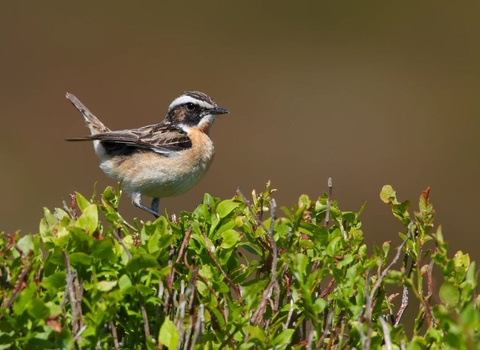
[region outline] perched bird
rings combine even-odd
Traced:
[[[175,196],[182,194],[194,186],[202,178],[209,168],[214,158],[214,145],[209,136],[209,131],[217,115],[229,113],[226,109],[218,107],[215,101],[204,93],[197,91],[187,91],[175,99],[170,105],[165,119],[159,123],[135,129],[112,131],[108,128],[73,95],[67,92],[66,97],[82,115],[92,135],[84,137],[70,139],[66,141],[93,141],[95,152],[100,159],[100,168],[111,178],[121,182],[125,191],[131,195],[133,205],[146,211],[158,217],[159,202],[160,198]],[[153,198],[150,208],[142,204],[141,199],[142,194]]]

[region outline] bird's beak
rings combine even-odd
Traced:
[[[225,114],[229,113],[230,112],[226,109],[218,107],[216,107],[212,109],[211,108],[210,113],[214,115]]]

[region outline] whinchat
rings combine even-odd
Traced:
[[[100,167],[106,175],[115,180],[120,181],[125,191],[131,195],[133,205],[159,217],[159,199],[179,195],[187,191],[200,181],[209,168],[214,158],[214,146],[209,134],[210,129],[214,122],[217,115],[229,113],[226,109],[218,107],[215,101],[204,93],[197,91],[187,91],[175,99],[170,105],[165,119],[159,123],[135,129],[112,131],[108,128],[73,95],[67,92],[66,97],[82,115],[92,135],[84,137],[71,139],[67,141],[93,141],[95,152],[100,159]],[[141,203],[142,195],[150,196],[152,200],[150,208]]]

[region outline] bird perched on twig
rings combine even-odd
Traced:
[[[160,123],[139,128],[116,131],[111,131],[72,94],[67,92],[66,96],[84,118],[91,135],[85,137],[68,139],[67,141],[93,141],[95,152],[100,159],[100,168],[111,178],[121,182],[125,191],[131,195],[133,205],[146,211],[158,217],[159,202],[160,198],[175,196],[182,194],[194,186],[202,178],[209,168],[213,160],[214,154],[214,145],[209,136],[209,131],[217,115],[229,113],[226,109],[218,107],[215,101],[207,95],[198,91],[187,91],[175,99],[170,105],[165,119]],[[142,204],[141,199],[142,194],[153,198],[150,208]]]

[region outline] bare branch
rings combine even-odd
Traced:
[[[110,321],[110,327],[112,331],[112,332],[114,347],[115,350],[119,350],[120,349],[119,340],[118,342],[118,337],[116,329],[116,327],[113,321]]]
[[[148,318],[146,310],[144,301],[143,296],[140,296],[140,305],[142,317],[144,325],[144,329],[145,337],[148,338],[150,337],[150,331],[149,327]]]
[[[404,312],[408,306],[408,302],[409,300],[408,295],[409,297],[408,287],[404,285],[403,287],[402,296],[402,300],[401,305],[398,311],[394,322],[394,326],[396,326],[399,324]]]
[[[198,339],[201,335],[203,333],[204,323],[204,305],[200,303],[198,314],[197,321],[195,325],[194,332],[190,349],[193,349]]]
[[[70,196],[72,210],[71,210],[73,218],[76,219],[78,219],[77,205],[76,196],[73,194],[69,194],[69,198]]]
[[[290,301],[289,302],[289,311],[287,315],[287,319],[286,320],[283,328],[284,330],[288,329],[290,323],[294,310],[294,303],[292,293],[290,292],[288,296]]]
[[[67,273],[67,288],[66,292],[69,296],[71,309],[71,315],[72,333],[77,335],[79,327],[78,323],[79,313],[77,309],[77,303],[75,290],[73,281],[76,277],[76,272],[71,270],[70,261],[66,252],[62,250],[62,253]]]
[[[365,320],[368,322],[368,329],[367,336],[365,339],[364,348],[368,350],[371,345],[371,338],[373,330],[371,324],[372,326],[372,317],[373,301],[377,292],[383,281],[394,264],[396,264],[400,258],[401,253],[408,240],[411,236],[410,233],[410,229],[414,226],[412,221],[409,226],[409,234],[407,237],[398,248],[395,256],[392,261],[379,275],[377,280],[373,286],[369,294],[367,292],[366,295]]]
[[[333,318],[334,313],[332,312],[334,311],[329,311],[327,317],[322,335],[317,343],[315,347],[315,349],[319,349],[323,347],[323,344],[329,332],[329,328]]]
[[[8,309],[11,307],[19,292],[23,289],[24,285],[24,282],[27,274],[30,269],[31,264],[27,261],[25,261],[24,265],[20,274],[13,290],[12,296],[11,296],[5,304],[4,308]],[[0,320],[3,316],[4,315],[0,315]]]
[[[327,181],[328,189],[327,207],[326,211],[325,222],[325,226],[329,226],[328,225],[330,221],[331,199],[333,190],[333,184],[332,179],[330,176]]]
[[[132,257],[132,254],[131,254],[121,238],[120,237],[115,229],[113,230],[112,231],[114,236],[117,241],[124,249],[129,259],[133,258]],[[120,227],[118,230],[120,231]]]
[[[190,226],[186,232],[183,240],[178,253],[175,263],[178,264],[180,260],[183,255],[184,250],[188,243],[193,229],[193,227],[191,224]]]
[[[378,316],[380,317],[378,318],[381,324],[383,332],[383,337],[385,345],[385,349],[388,350],[392,350],[392,345],[390,335],[390,331],[387,323],[382,316]]]
[[[409,238],[408,236],[397,249],[396,255],[392,261],[382,272],[373,286],[370,293],[369,297],[367,298],[366,305],[365,315],[368,320],[371,320],[372,315],[371,314],[372,310],[371,309],[373,300],[378,289],[390,270],[393,266],[393,265],[397,263],[400,257],[402,250]]]
[[[262,298],[257,309],[253,315],[252,320],[253,324],[257,324],[260,322],[263,315],[266,309],[267,302],[271,296],[272,290],[276,285],[278,287],[277,273],[278,253],[276,242],[274,236],[274,225],[276,218],[276,201],[272,197],[271,202],[271,222],[270,229],[266,232],[268,232],[270,241],[272,257],[271,278],[270,282],[265,290],[264,290]],[[275,314],[278,310],[272,310]],[[273,305],[277,305],[274,302]]]

